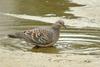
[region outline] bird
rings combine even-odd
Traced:
[[[32,44],[33,45],[35,46],[33,47],[39,47],[37,48],[42,47],[50,47],[54,46],[54,44],[58,41],[60,33],[60,28],[63,27],[66,29],[66,27],[63,20],[59,20],[57,21],[50,26],[45,26],[47,27],[43,26],[39,27],[40,26],[33,27],[32,29],[26,30],[22,32],[17,32],[13,34],[8,34],[8,37],[12,38],[16,38],[23,39],[27,42]]]

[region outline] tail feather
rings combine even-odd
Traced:
[[[22,38],[23,37],[23,33],[21,32],[17,32],[19,33],[12,34],[8,34],[8,37],[13,38]]]
[[[27,42],[33,43],[33,41],[31,37],[32,36],[27,36],[22,32],[18,32],[14,34],[8,34],[8,37],[12,38],[16,38],[23,39]]]
[[[8,37],[13,38],[18,38],[16,35],[12,34],[8,34]]]

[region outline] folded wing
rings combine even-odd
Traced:
[[[28,37],[31,38],[34,44],[37,45],[44,45],[48,44],[52,42],[52,32],[47,30],[48,29],[35,28],[37,29],[28,30],[23,33]]]

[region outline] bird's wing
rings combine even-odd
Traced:
[[[24,32],[25,35],[30,36],[33,41],[33,43],[41,45],[45,45],[51,43],[52,41],[52,32],[47,30],[47,29],[36,28],[34,29],[28,30]]]

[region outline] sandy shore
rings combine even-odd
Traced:
[[[4,50],[0,49],[0,67],[99,67],[100,65],[100,57],[98,56],[83,55],[79,55],[67,54],[50,54],[36,53],[28,52],[16,51],[12,51]]]

